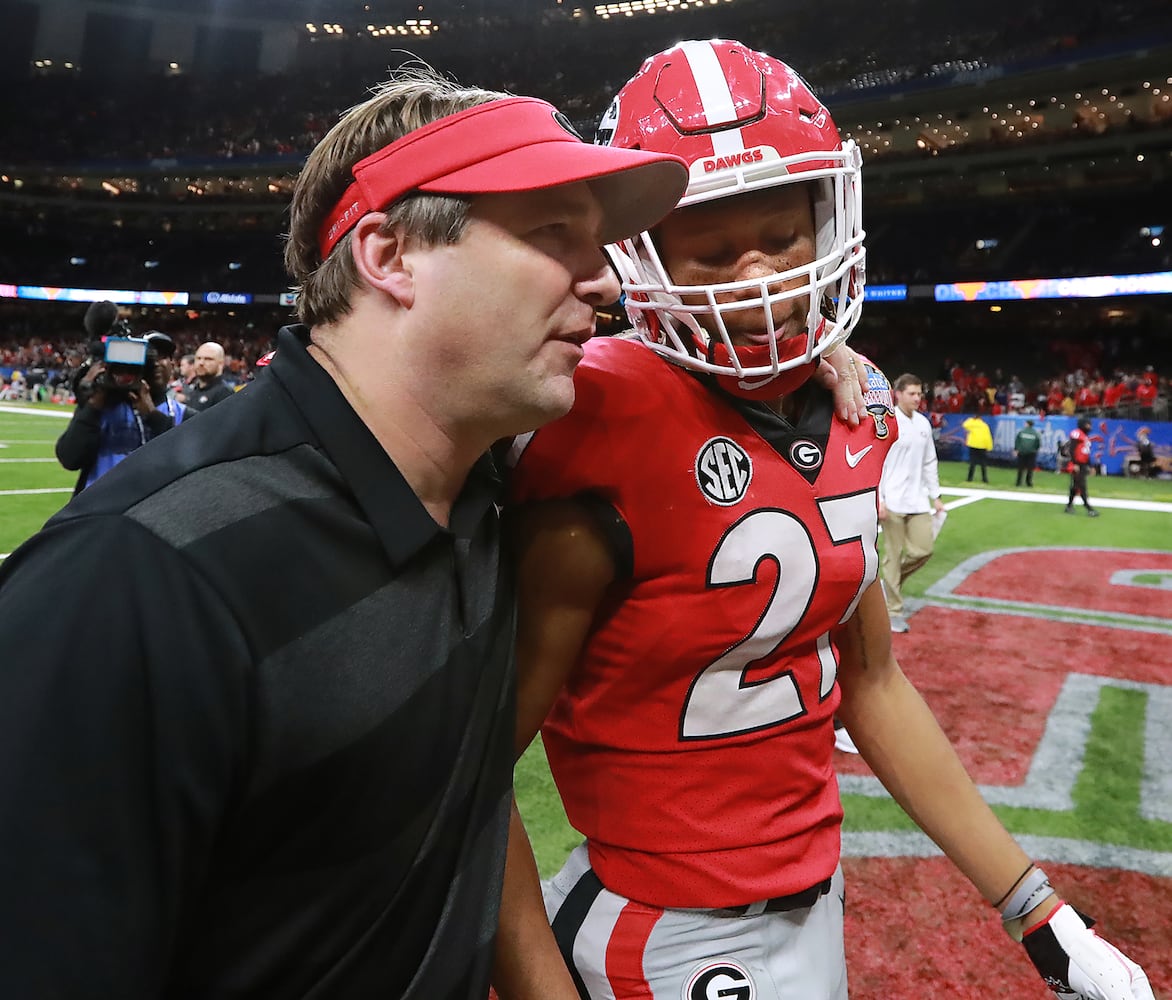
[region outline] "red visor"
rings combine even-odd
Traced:
[[[546,102],[531,98],[506,98],[481,104],[423,126],[353,165],[354,180],[319,229],[319,245],[323,261],[335,245],[366,213],[383,209],[411,190],[464,195],[534,190],[588,180],[604,211],[603,243],[611,243],[648,229],[674,208],[688,181],[685,161],[670,155],[584,143],[561,113]]]

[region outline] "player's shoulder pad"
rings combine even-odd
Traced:
[[[575,373],[575,404],[566,421],[571,424],[585,421],[618,424],[643,417],[660,406],[675,379],[675,374],[665,378],[671,366],[638,340],[604,337],[592,339],[585,346],[585,354]]]
[[[620,440],[630,435],[631,429],[677,407],[672,401],[680,383],[680,373],[638,340],[622,338],[594,338],[586,344],[584,357],[574,374],[575,402],[569,414],[531,433],[519,436],[506,451],[506,465],[517,466],[525,454],[527,467],[564,465],[570,455],[597,450],[612,439]]]
[[[666,363],[652,350],[637,339],[625,337],[596,337],[585,344],[585,353],[575,375],[575,385],[604,383],[608,394],[618,397],[637,396],[648,388],[648,378],[661,373]]]

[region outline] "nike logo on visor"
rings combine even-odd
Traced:
[[[848,445],[845,446],[845,455],[848,466],[854,469],[867,454],[872,449],[873,445],[869,445],[857,453],[853,453]]]

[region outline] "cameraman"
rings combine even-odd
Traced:
[[[83,372],[76,385],[77,407],[69,424],[56,443],[56,455],[63,468],[80,471],[74,494],[79,493],[148,441],[182,422],[186,411],[185,405],[167,398],[167,387],[173,371],[174,344],[170,337],[158,331],[150,331],[144,337],[148,344],[146,365],[141,372],[116,374],[107,368],[104,361],[95,359]]]

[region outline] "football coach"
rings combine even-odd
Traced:
[[[298,291],[299,324],[282,330],[272,366],[246,389],[135,453],[70,504],[3,564],[0,592],[0,996],[11,1000],[182,998],[469,998],[487,996],[510,810],[514,727],[513,595],[500,558],[492,443],[565,415],[574,400],[573,376],[598,306],[618,299],[619,287],[599,247],[650,227],[677,203],[687,171],[676,157],[585,144],[548,103],[456,86],[427,69],[403,71],[343,117],[310,155],[294,192],[285,262]]]

